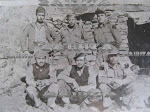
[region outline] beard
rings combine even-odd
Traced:
[[[37,22],[41,24],[44,23],[44,20],[40,19],[42,20],[37,19]]]

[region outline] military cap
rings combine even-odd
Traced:
[[[117,48],[115,48],[111,49],[108,53],[108,55],[110,55],[117,54],[115,55],[119,54],[119,52]]]
[[[102,10],[98,9],[95,11],[95,14],[98,14],[96,15],[101,14],[107,14]]]
[[[71,17],[77,18],[75,16],[75,14],[67,14],[66,18],[69,19]]]
[[[41,6],[39,6],[36,10],[36,16],[37,14],[38,13],[45,13],[45,9]]]
[[[77,60],[77,58],[82,57],[86,58],[85,57],[85,54],[83,53],[78,53],[80,54],[76,54],[76,57],[75,55],[74,60]]]
[[[35,58],[46,57],[47,55],[47,53],[45,51],[39,50],[35,52],[35,55],[34,53]]]

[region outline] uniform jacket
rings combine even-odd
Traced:
[[[126,83],[130,83],[134,81],[136,78],[135,74],[132,72],[130,68],[124,69],[126,68],[122,67],[120,63],[116,63],[113,67],[109,64],[106,62],[104,63],[106,63],[104,69],[105,70],[100,70],[99,73],[99,83],[103,83],[108,84],[112,81],[116,79],[121,80]]]
[[[34,50],[34,46],[35,32],[36,22],[35,22],[33,23],[32,23],[26,26],[27,27],[23,30],[23,34],[21,42],[22,51],[24,52],[25,51],[33,52]],[[51,27],[50,29],[46,23],[44,23],[45,30],[46,38],[51,45],[55,40],[56,43],[59,42],[60,38],[58,36],[57,38],[55,32]]]
[[[84,40],[83,31],[79,26],[75,25],[75,26],[71,32],[70,32],[68,27],[62,28],[60,32],[61,37],[62,41],[62,44],[65,46],[69,44],[80,44],[84,43],[84,42],[83,38]]]
[[[107,43],[111,43],[112,44],[118,48],[120,47],[121,41],[121,37],[117,29],[116,30],[116,26],[112,25],[108,24],[110,23],[106,23],[102,25],[100,25],[96,30],[95,28],[94,35],[96,43],[100,44],[98,45],[103,45]]]

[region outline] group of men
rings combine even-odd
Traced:
[[[28,95],[34,102],[34,107],[39,107],[43,104],[47,104],[51,108],[55,108],[56,102],[66,104],[72,103],[90,105],[90,103],[102,101],[103,102],[102,106],[106,108],[111,107],[114,100],[119,104],[118,101],[122,101],[122,105],[129,106],[132,99],[132,94],[131,94],[133,90],[132,83],[135,79],[135,73],[130,69],[131,67],[130,63],[122,64],[124,62],[120,58],[118,49],[119,49],[121,42],[121,38],[118,31],[116,27],[108,23],[106,15],[104,11],[98,9],[95,13],[99,24],[98,28],[93,32],[95,42],[97,46],[97,54],[98,60],[98,64],[93,66],[86,66],[86,55],[83,51],[78,51],[68,50],[67,47],[70,44],[85,44],[84,38],[83,29],[77,25],[75,15],[67,15],[68,24],[69,25],[61,29],[60,33],[56,35],[55,31],[51,28],[44,22],[45,14],[46,13],[44,8],[40,6],[36,11],[37,21],[33,23],[28,25],[23,32],[22,48],[23,52],[33,54],[36,62],[29,66],[27,73],[26,79],[27,87],[26,91]],[[54,49],[56,45],[60,45],[66,49],[62,53],[64,53],[68,59],[69,63],[68,67],[58,74],[57,73],[57,68],[56,68],[45,61],[50,51]],[[106,53],[102,51],[108,49]],[[58,102],[58,99],[62,100]],[[107,54],[107,58],[105,57]]]

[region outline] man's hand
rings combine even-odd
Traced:
[[[123,80],[119,79],[115,79],[115,82],[121,86],[123,85]]]
[[[40,80],[39,79],[36,83],[37,87],[40,89],[41,89],[46,86],[44,82]]]
[[[109,85],[111,88],[116,89],[121,86],[120,84],[114,81],[112,81]]]
[[[44,83],[46,86],[51,84],[50,80],[45,80]]]
[[[72,81],[73,87],[71,88],[75,89],[79,88],[79,86],[75,80],[73,79]]]

